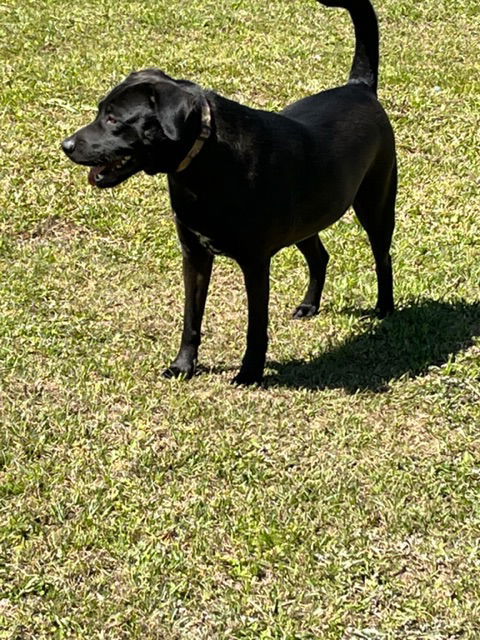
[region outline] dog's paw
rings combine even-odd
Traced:
[[[246,386],[257,385],[261,383],[263,376],[261,372],[260,374],[247,371],[244,372],[240,371],[231,381],[232,384],[238,386]]]
[[[170,379],[175,378],[189,379],[193,376],[194,372],[194,366],[185,367],[181,367],[173,364],[162,372],[163,377]]]
[[[377,306],[375,309],[375,315],[380,319],[384,319],[389,316],[394,312],[394,307],[383,308]]]
[[[307,317],[311,317],[318,314],[319,310],[316,305],[306,304],[300,304],[295,310],[292,315],[293,319],[298,319]]]

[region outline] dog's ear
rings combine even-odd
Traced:
[[[158,123],[166,137],[170,140],[175,142],[181,140],[189,117],[198,105],[198,101],[194,95],[175,84],[167,82],[159,82],[151,85],[150,103],[156,114]]]

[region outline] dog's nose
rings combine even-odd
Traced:
[[[74,152],[75,146],[75,138],[73,135],[72,137],[66,138],[62,143],[62,147],[64,152],[68,155],[69,155]]]

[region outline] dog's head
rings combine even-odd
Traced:
[[[89,181],[92,185],[104,188],[116,186],[141,170],[151,175],[161,172],[166,173],[175,171],[201,131],[202,105],[205,100],[199,87],[190,82],[174,80],[159,70],[145,70],[132,73],[100,102],[97,115],[94,121],[63,141],[62,148],[69,158],[76,163],[92,167],[89,173]]]

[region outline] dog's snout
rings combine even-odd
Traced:
[[[64,152],[68,155],[72,154],[75,148],[76,144],[75,138],[76,137],[72,136],[70,137],[65,139],[62,143],[62,147]]]

